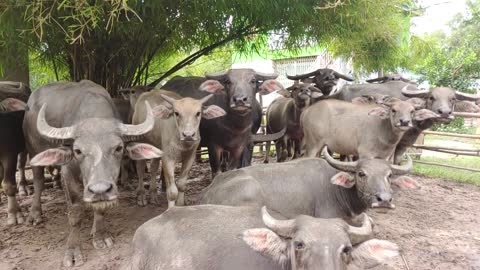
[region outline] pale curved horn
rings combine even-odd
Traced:
[[[216,80],[220,80],[224,78],[226,76],[227,72],[224,71],[222,72],[207,74],[206,72],[205,77],[208,79]]]
[[[459,100],[470,101],[475,101],[480,99],[480,95],[476,94],[470,94],[464,93],[457,91],[455,91],[456,98]]]
[[[53,127],[48,124],[45,117],[45,113],[47,105],[48,104],[44,103],[41,108],[38,114],[37,121],[37,129],[40,134],[41,135],[49,139],[54,140],[62,140],[60,141],[71,139],[73,138],[75,126],[68,127],[58,128]]]
[[[263,81],[271,79],[275,79],[279,76],[278,75],[277,73],[267,73],[255,72],[255,76],[257,80]]]
[[[154,117],[151,106],[150,105],[147,100],[146,102],[145,100],[146,112],[146,118],[144,122],[140,124],[134,125],[124,124],[120,124],[120,129],[123,139],[123,140],[128,141],[136,140],[137,139],[144,135],[153,129],[154,125]]]
[[[336,78],[340,78],[345,80],[348,81],[354,81],[354,79],[352,77],[339,73],[335,71],[333,71],[333,75],[334,74]]]
[[[291,80],[298,80],[307,78],[313,76],[317,75],[320,71],[320,69],[318,69],[316,70],[308,73],[296,75],[288,75],[287,73],[286,77]]]
[[[160,94],[163,99],[169,103],[169,104],[174,105],[174,104],[177,100],[169,96],[164,94]]]
[[[337,160],[336,160],[329,154],[327,145],[322,149],[322,153],[329,164],[330,165],[335,168],[342,171],[349,172],[355,172],[357,167],[358,163],[357,161],[351,162],[345,162]]]
[[[367,214],[363,213],[362,223],[362,227],[357,227],[349,225],[347,225],[348,227],[348,234],[349,234],[352,245],[355,245],[365,241],[369,239],[373,233],[371,220],[370,219]]]
[[[392,171],[393,174],[398,175],[408,174],[413,167],[413,162],[410,156],[406,154],[407,162],[405,165],[399,165],[391,164],[390,167]]]
[[[401,93],[405,96],[410,97],[424,97],[429,94],[430,90],[408,90],[408,88],[410,85],[411,84],[407,84],[401,89]]]
[[[214,96],[214,94],[210,94],[200,99],[200,102],[203,104],[208,101],[208,100]]]
[[[23,84],[21,82],[9,81],[0,81],[0,86],[4,85],[7,86],[15,88],[22,88]]]
[[[379,77],[372,79],[365,80],[367,81],[365,82],[371,83],[380,81],[384,81],[388,78],[385,76],[381,77]]]
[[[291,236],[294,228],[295,223],[295,219],[285,220],[278,220],[271,216],[268,212],[265,205],[261,208],[262,214],[262,219],[265,225],[270,229],[276,233],[281,236],[287,237]]]
[[[251,137],[253,142],[255,143],[260,142],[264,142],[275,141],[279,139],[285,135],[286,131],[287,128],[285,126],[281,131],[271,134],[265,134],[267,135],[260,134],[262,135],[256,134],[252,134]]]

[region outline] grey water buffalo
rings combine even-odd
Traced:
[[[346,75],[341,74],[331,69],[325,68],[323,69],[319,69],[305,74],[297,75],[287,75],[287,78],[293,80],[299,80],[305,83],[314,83],[317,88],[321,90],[324,96],[328,96],[335,91],[339,79],[343,79],[347,81],[353,81],[353,78]]]
[[[16,200],[16,181],[15,177],[17,162],[17,156],[24,151],[25,147],[22,125],[25,111],[23,110],[17,110],[12,112],[0,112],[0,177],[2,180],[2,186],[3,190],[8,197],[7,224],[12,225],[20,224],[24,222],[24,219],[19,206]]]
[[[416,84],[416,82],[405,78],[400,74],[385,74],[387,75],[371,79],[366,80],[366,82],[371,83],[384,83],[390,81],[400,81],[411,84]]]
[[[275,99],[269,106],[267,110],[266,117],[267,122],[266,129],[268,134],[278,133],[284,129],[286,129],[285,135],[276,141],[275,143],[277,155],[277,162],[285,161],[288,156],[290,156],[290,150],[289,145],[294,144],[294,158],[297,158],[300,154],[300,143],[303,137],[303,133],[300,124],[300,116],[303,110],[309,106],[313,99],[323,96],[322,92],[312,84],[298,83],[296,82],[294,85],[277,93],[283,95]],[[266,153],[264,163],[269,163],[269,158],[271,141],[267,141],[266,146]]]
[[[326,159],[312,158],[304,158],[282,163],[259,165],[236,170],[219,175],[213,181],[202,193],[197,204],[216,204],[236,206],[247,205],[253,205],[259,207],[264,205],[288,218],[301,214],[324,218],[340,218],[349,219],[364,212],[371,207],[394,208],[392,201],[392,185],[401,189],[415,188],[419,186],[413,179],[400,177],[391,180],[391,175],[402,175],[408,173],[412,166],[412,162],[409,157],[406,165],[393,165],[382,159],[363,159],[353,162],[344,162],[333,159],[324,149]]]
[[[334,152],[344,155],[353,155],[362,158],[376,158],[389,159],[393,156],[396,145],[400,140],[405,132],[413,127],[413,121],[420,121],[440,117],[430,110],[424,109],[416,110],[414,103],[397,99],[391,99],[380,106],[354,104],[337,100],[324,100],[316,103],[305,110],[302,114],[300,122],[304,133],[304,142],[306,150],[306,156],[313,157],[317,155],[326,144]]]
[[[131,264],[126,268],[130,270],[182,270],[205,269],[228,270],[252,269],[259,270],[300,270],[323,269],[336,270],[347,269],[351,266],[366,269],[386,262],[399,254],[399,250],[396,244],[387,241],[375,239],[368,240],[372,234],[372,226],[367,215],[362,215],[362,224],[358,227],[351,226],[340,219],[321,219],[299,214],[291,219],[279,219],[269,214],[266,208],[250,207],[234,207],[214,205],[204,205],[169,209],[161,215],[148,221],[138,228],[133,239],[133,248]]]
[[[227,114],[223,109],[215,105],[206,106],[202,105],[214,96],[211,94],[199,100],[193,99],[188,97],[184,98],[173,92],[156,90],[145,93],[140,96],[136,105],[133,120],[134,124],[143,122],[147,115],[148,111],[145,105],[146,101],[154,107],[155,123],[153,130],[145,136],[145,141],[161,149],[164,153],[162,160],[162,167],[166,184],[168,206],[181,205],[185,205],[185,194],[188,174],[195,159],[195,154],[200,141],[199,127],[201,119],[213,119]],[[137,190],[138,204],[145,205],[147,201],[143,183],[144,173],[146,162],[142,160],[137,162],[137,170],[139,177],[139,185]],[[150,201],[155,204],[158,204],[157,192],[157,180],[156,178],[160,160],[155,158],[151,164]],[[174,175],[175,166],[177,161],[181,162],[182,166],[178,180],[175,182]]]
[[[23,126],[27,150],[32,157],[31,161],[34,177],[34,196],[29,216],[27,221],[36,225],[42,221],[42,213],[40,200],[44,181],[43,166],[61,166],[61,176],[67,200],[68,219],[70,226],[70,233],[67,240],[67,248],[63,260],[65,266],[82,265],[83,259],[79,237],[80,228],[85,207],[92,208],[94,213],[92,231],[94,248],[112,247],[113,242],[105,222],[105,212],[118,203],[118,189],[116,184],[124,151],[134,160],[158,158],[163,153],[152,145],[131,142],[140,139],[154,127],[154,118],[150,106],[147,105],[147,118],[143,123],[136,125],[128,125],[121,123],[118,114],[110,97],[104,88],[90,81],[84,80],[79,82],[54,83],[44,86],[32,93],[28,103],[29,110],[25,114]]]
[[[0,101],[4,100],[8,98],[14,98],[20,100],[26,103],[31,93],[31,91],[29,87],[23,83],[19,82],[7,81],[0,81]]]
[[[127,100],[129,102],[130,106],[128,110],[128,123],[132,122],[133,115],[135,106],[140,95],[153,89],[155,88],[147,86],[142,86],[138,85],[140,86],[135,86],[118,90],[118,91],[121,95],[123,98],[123,100]],[[121,105],[124,109],[126,107],[122,101]],[[127,108],[122,110],[127,111]]]
[[[208,147],[209,159],[213,177],[221,172],[221,158],[224,151],[229,152],[229,159],[226,170],[242,167],[250,166],[253,148],[252,141],[266,141],[279,139],[284,133],[271,135],[251,135],[256,133],[261,123],[262,112],[259,104],[255,97],[256,94],[264,95],[284,88],[278,81],[274,80],[278,74],[263,74],[250,69],[231,69],[226,72],[215,74],[207,74],[206,78],[194,77],[174,77],[161,88],[175,92],[183,97],[202,98],[211,93],[216,93],[205,105],[217,105],[228,113],[223,117],[201,121],[200,132],[202,139],[200,145]]]

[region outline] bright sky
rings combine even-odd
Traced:
[[[458,13],[465,13],[466,9],[465,0],[418,0],[422,7],[427,7],[426,11],[425,11],[423,16],[419,17],[413,18],[412,23],[413,21],[412,31],[417,34],[431,33],[438,30],[442,30],[448,33],[448,22]]]

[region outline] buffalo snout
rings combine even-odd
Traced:
[[[410,121],[411,123],[410,119],[400,119],[399,122],[400,122],[400,126],[410,126]]]
[[[181,134],[181,140],[184,141],[194,141],[197,139],[195,138],[196,132],[194,131],[183,131]]]
[[[383,192],[376,194],[372,200],[372,208],[388,208],[392,209],[396,207],[395,206],[392,202],[393,201],[392,194],[388,192]]]
[[[452,110],[449,108],[441,108],[436,111],[442,116],[440,117],[447,118],[452,114]]]
[[[232,104],[235,106],[241,106],[248,107],[251,105],[248,102],[248,96],[244,94],[239,94],[232,96]]]
[[[87,185],[84,191],[84,201],[92,203],[96,202],[109,201],[116,200],[118,196],[118,192],[117,188],[115,184],[107,181],[97,181]]]

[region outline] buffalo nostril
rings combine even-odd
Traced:
[[[376,200],[381,203],[382,202],[391,202],[392,200],[392,196],[388,193],[380,193],[382,194],[377,194],[376,196]]]
[[[443,110],[441,109],[436,110],[439,112],[437,113],[443,114]]]
[[[103,183],[97,183],[89,185],[88,188],[89,191],[94,194],[103,194],[107,193],[113,189],[113,185],[109,183],[101,182]]]

